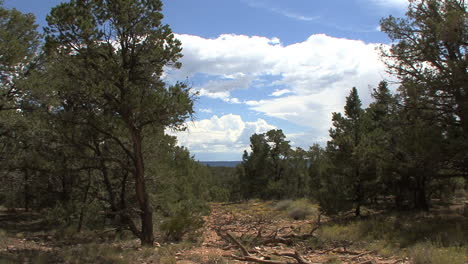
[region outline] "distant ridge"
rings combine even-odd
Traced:
[[[199,163],[212,167],[235,167],[242,162],[240,161],[199,161]]]

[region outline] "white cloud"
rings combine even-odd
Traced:
[[[241,102],[236,98],[231,98],[231,92],[236,89],[247,89],[257,82],[262,83],[264,89],[275,89],[269,94],[278,98],[267,97],[260,101],[243,101],[251,109],[269,116],[286,120],[315,131],[317,138],[327,136],[328,129],[331,125],[331,113],[335,111],[342,111],[346,97],[353,86],[357,87],[365,106],[370,100],[370,92],[369,85],[375,87],[379,81],[389,77],[385,72],[385,68],[379,57],[376,48],[381,44],[367,43],[362,41],[331,37],[323,34],[312,35],[305,41],[285,46],[276,38],[272,39],[256,36],[251,37],[233,34],[220,36],[214,39],[208,39],[190,35],[176,35],[182,41],[184,50],[183,68],[175,75],[192,76],[199,73],[218,78],[200,86],[200,95],[220,99],[226,102],[235,103]],[[265,80],[272,76],[277,80],[268,85],[264,84]]]
[[[262,133],[275,128],[262,119],[258,119],[253,122],[246,122],[238,115],[228,114],[220,117],[219,118],[216,114],[209,119],[205,119],[188,123],[188,127],[187,131],[179,132],[167,132],[177,136],[179,144],[188,147],[192,153],[198,154],[207,152],[216,153],[236,153],[240,156],[244,150],[249,149],[249,139],[252,134],[257,133]]]
[[[213,110],[208,108],[202,108],[198,110],[201,112],[204,113],[213,113]]]
[[[283,127],[288,138],[296,146],[306,148],[315,142],[325,142],[328,137],[328,130],[331,126],[331,113],[343,111],[345,99],[352,87],[356,87],[365,107],[370,101],[370,87],[376,87],[379,81],[386,79],[393,80],[386,74],[384,65],[380,60],[377,49],[380,44],[333,37],[322,34],[313,35],[302,42],[284,46],[278,38],[227,34],[211,39],[190,35],[176,35],[183,45],[183,57],[181,61],[183,66],[180,70],[168,72],[168,78],[179,80],[185,76],[192,77],[200,74],[210,80],[193,87],[203,96],[219,99],[225,102],[247,108],[258,114],[285,120],[301,127],[308,132],[292,134],[287,134],[288,127]],[[235,157],[238,161],[242,152],[249,144],[249,137],[254,133],[262,133],[274,127],[262,119],[252,122],[244,122],[240,116],[231,114],[198,121],[189,124],[189,131],[177,134],[181,145],[186,146],[199,157],[209,153],[216,153],[221,157]],[[262,94],[271,95],[258,98],[258,93],[253,97],[232,98],[232,91],[250,88],[263,89]]]
[[[273,96],[278,97],[283,95],[286,94],[293,93],[288,89],[284,89],[278,90],[280,89],[275,89],[275,91],[269,96]]]
[[[230,92],[228,91],[216,91],[212,92],[203,88],[202,88],[198,90],[199,94],[199,96],[204,96],[215,99],[220,99],[224,101],[225,102],[235,104],[239,104],[241,103],[239,99],[238,98],[234,98],[230,96]]]

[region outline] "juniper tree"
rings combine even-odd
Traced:
[[[424,115],[428,122],[443,126],[451,147],[447,155],[453,157],[448,164],[445,177],[467,175],[468,160],[466,156],[466,151],[468,139],[468,75],[467,70],[468,64],[467,45],[468,41],[467,12],[467,5],[465,0],[411,0],[406,17],[402,18],[389,17],[382,19],[381,24],[382,31],[386,33],[394,43],[389,50],[382,49],[383,58],[389,68],[390,72],[396,75],[403,84],[400,89],[411,89],[402,93],[415,93],[409,90],[417,90],[419,104],[413,105],[426,113]]]
[[[174,36],[169,26],[162,24],[161,1],[157,0],[136,1],[124,0],[73,0],[68,3],[63,3],[54,8],[47,18],[48,26],[45,30],[47,41],[46,45],[49,62],[62,67],[54,67],[56,77],[59,74],[70,81],[59,83],[54,88],[61,97],[57,109],[62,109],[64,104],[74,103],[72,111],[79,115],[81,124],[105,136],[121,149],[130,162],[130,171],[133,176],[135,194],[142,230],[132,229],[144,245],[152,245],[154,240],[153,231],[153,215],[147,188],[147,181],[155,175],[147,175],[145,168],[146,156],[144,150],[145,142],[156,139],[150,137],[156,132],[168,127],[176,129],[181,128],[187,117],[191,115],[193,104],[190,92],[186,85],[179,83],[169,86],[161,79],[165,66],[180,67],[178,60],[181,56],[181,44]]]

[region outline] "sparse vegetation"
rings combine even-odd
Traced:
[[[282,129],[258,130],[250,137],[250,151],[245,151],[237,168],[210,168],[197,162],[187,148],[178,145],[177,138],[166,132],[184,130],[194,113],[195,94],[186,82],[166,83],[166,69],[181,67],[182,45],[168,25],[163,25],[162,0],[64,1],[50,11],[43,34],[39,34],[33,16],[4,6],[0,1],[0,263],[156,263],[169,264],[187,261],[203,264],[224,264],[246,262],[285,264],[382,262],[412,264],[466,264],[468,254],[468,144],[467,5],[462,0],[411,0],[406,17],[398,19],[391,16],[381,20],[381,29],[393,42],[392,47],[379,49],[389,71],[398,82],[396,90],[385,80],[372,90],[370,104],[363,104],[356,88],[351,88],[342,112],[332,113],[332,125],[326,146],[315,144],[308,149],[294,148]]]
[[[429,242],[424,243],[419,243],[409,249],[409,256],[413,261],[414,264],[445,264],[449,263],[454,264],[462,264],[466,263],[466,259],[468,255],[468,247],[445,247]]]

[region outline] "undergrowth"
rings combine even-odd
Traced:
[[[468,224],[466,221],[441,219],[430,217],[423,217],[414,214],[412,215],[384,215],[371,217],[367,219],[357,219],[344,223],[328,223],[324,225],[318,230],[316,238],[309,241],[310,246],[318,248],[338,246],[344,245],[361,248],[363,247],[376,252],[384,257],[397,256],[409,256],[414,262],[414,264],[433,264],[462,263],[468,254]]]

